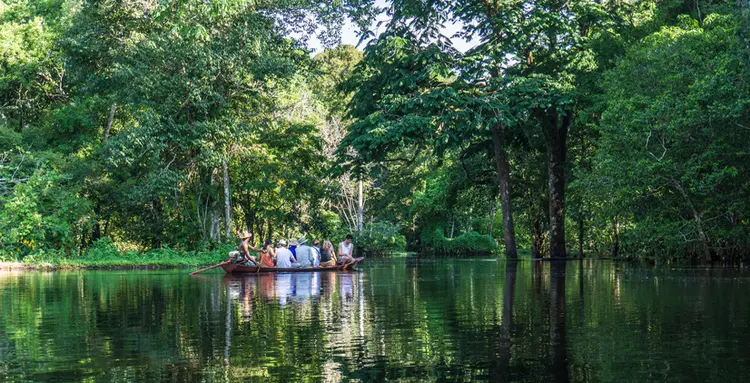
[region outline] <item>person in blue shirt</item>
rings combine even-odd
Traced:
[[[297,246],[298,248],[299,244],[298,240],[293,238],[289,240],[289,245],[288,249],[292,254],[294,257],[294,262],[296,262],[297,255],[296,254]]]
[[[311,247],[306,244],[307,240],[303,238],[299,239],[301,240],[295,241],[299,244],[296,250],[296,257],[297,261],[291,265],[292,267],[303,268],[313,267],[315,260],[315,250]]]

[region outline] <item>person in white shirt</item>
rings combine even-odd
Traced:
[[[338,247],[339,263],[345,265],[354,262],[353,256],[353,252],[352,235],[348,234],[346,237],[345,241],[341,242]]]
[[[291,268],[292,266],[293,255],[291,251],[286,248],[286,240],[280,240],[276,249],[276,268]]]

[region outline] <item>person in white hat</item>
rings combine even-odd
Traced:
[[[292,264],[294,258],[290,250],[286,248],[287,242],[283,239],[281,239],[278,244],[278,246],[276,249],[276,268],[289,268],[293,267]]]
[[[292,267],[303,268],[309,267],[313,267],[315,260],[315,254],[313,248],[306,244],[307,241],[304,237],[294,241],[299,244],[297,248],[295,257],[297,261],[292,264]]]
[[[297,256],[296,250],[299,245],[300,244],[298,240],[294,238],[293,238],[289,240],[289,244],[288,248],[293,255],[295,259],[295,263],[296,262]]]

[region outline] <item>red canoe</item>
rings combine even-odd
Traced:
[[[351,270],[351,268],[360,262],[365,258],[361,257],[359,258],[355,258],[353,262],[346,265],[338,265],[330,267],[320,267],[298,268],[287,268],[265,267],[261,267],[249,266],[232,263],[222,264],[221,266],[228,274],[251,273],[280,272],[306,272],[329,271]]]

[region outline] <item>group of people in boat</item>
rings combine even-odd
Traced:
[[[344,265],[354,262],[352,236],[350,234],[335,248],[330,240],[324,239],[321,245],[319,240],[307,240],[304,235],[300,239],[293,238],[288,242],[284,239],[280,239],[275,246],[270,239],[265,241],[261,248],[256,248],[251,244],[252,232],[244,231],[238,235],[240,241],[236,255],[239,262],[248,266],[274,268],[301,268],[332,267],[338,265]],[[250,253],[255,252],[257,256]]]

